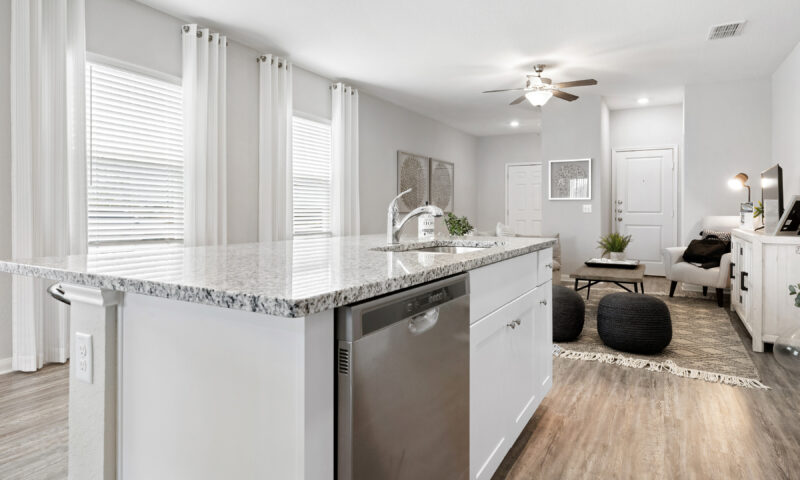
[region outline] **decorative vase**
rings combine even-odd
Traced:
[[[621,261],[625,260],[626,257],[624,252],[611,252],[609,253],[611,260],[617,261]]]
[[[796,374],[800,374],[800,329],[789,331],[778,337],[773,346],[773,353],[776,360],[780,365]]]

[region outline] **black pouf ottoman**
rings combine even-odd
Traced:
[[[597,313],[597,327],[599,335],[605,345],[615,349],[631,353],[652,354],[662,351],[670,342],[672,337],[671,318],[667,305],[662,301],[652,296],[633,293],[615,293],[607,295],[600,300]]]
[[[553,337],[553,341],[557,342],[570,341],[576,339],[581,333],[584,325],[585,311],[585,306],[584,301],[578,293],[571,289],[560,285],[553,285],[552,299],[553,303],[553,327],[552,331]]]

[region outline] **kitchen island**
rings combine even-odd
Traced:
[[[71,305],[71,340],[69,446],[70,478],[195,478],[334,478],[335,361],[334,309],[469,271],[470,299],[470,478],[489,478],[548,390],[552,381],[550,287],[553,239],[473,237],[436,239],[423,243],[407,242],[387,247],[383,235],[355,237],[301,238],[291,241],[209,247],[113,250],[68,257],[0,261],[0,271],[58,281]],[[438,246],[482,247],[465,253],[418,252],[414,249]],[[77,334],[91,335],[88,350],[75,348]]]

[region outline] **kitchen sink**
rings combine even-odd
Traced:
[[[409,252],[434,253],[451,254],[459,254],[479,251],[489,247],[461,246],[434,246],[430,247],[425,247],[406,250]]]

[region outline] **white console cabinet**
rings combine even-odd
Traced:
[[[546,266],[552,259],[552,248],[470,271],[471,295],[471,311],[477,313],[472,319],[470,333],[470,479],[490,479],[552,385],[552,273]]]
[[[789,294],[788,285],[800,283],[800,236],[771,236],[758,232],[735,229],[732,233],[732,272],[731,307],[737,314],[752,337],[752,350],[758,352],[764,352],[764,343],[774,343],[777,337],[791,330],[800,328],[800,309],[794,307],[793,299]]]

